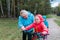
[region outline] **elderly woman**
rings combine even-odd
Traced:
[[[33,23],[34,21],[34,15],[32,13],[25,10],[21,10],[20,13],[20,15],[18,21],[18,28],[20,29],[21,28],[23,30],[23,28]],[[33,32],[33,29],[31,29],[27,31],[23,31],[23,36],[23,40],[26,40],[26,36],[28,36],[28,40],[31,40],[32,38],[31,32]]]

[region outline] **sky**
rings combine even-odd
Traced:
[[[57,7],[59,5],[60,1],[60,0],[53,0],[51,3],[51,7]]]

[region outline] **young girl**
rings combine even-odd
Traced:
[[[44,35],[48,33],[48,30],[43,21],[43,19],[41,15],[39,14],[35,16],[35,22],[28,26],[28,27],[22,29],[24,30],[28,30],[32,28],[34,28],[34,32],[37,33],[42,33]],[[42,40],[47,40],[45,38]]]

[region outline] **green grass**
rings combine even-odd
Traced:
[[[60,20],[55,20],[55,21],[60,27]]]
[[[54,16],[56,17],[55,21],[60,27],[60,16]]]
[[[22,34],[21,30],[18,30],[17,25],[17,19],[13,19],[5,18],[1,19],[3,18],[0,18],[0,40],[22,40],[22,36],[21,36]]]
[[[52,17],[56,15],[51,14],[48,14],[47,16],[46,14],[47,18],[54,18]]]

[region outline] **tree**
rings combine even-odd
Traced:
[[[17,12],[19,16],[20,14],[19,15],[20,12],[20,0],[17,0]]]
[[[8,17],[11,17],[10,12],[10,8],[11,10],[10,5],[10,0],[6,0],[8,12]]]
[[[60,16],[60,3],[59,6],[57,8],[57,15]]]
[[[0,0],[1,9],[2,15],[3,18],[4,14],[2,4],[1,0]]]
[[[51,11],[50,0],[45,0],[45,7],[44,5],[45,9],[45,14],[51,13]]]
[[[14,17],[14,18],[19,16],[20,10],[23,9],[30,11],[34,14],[38,13],[42,14],[46,14],[50,13],[51,9],[50,11],[51,7],[50,4],[50,0],[1,0],[0,2],[1,8],[0,8],[2,13],[1,14],[5,16],[6,15],[8,17]],[[1,1],[2,1],[2,2],[1,3]]]
[[[15,13],[15,0],[11,0],[12,2],[11,9],[12,15],[15,19],[16,15],[15,17],[16,14]]]

